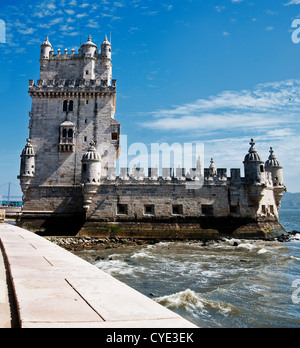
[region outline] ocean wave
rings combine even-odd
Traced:
[[[107,261],[100,261],[95,264],[98,268],[107,273],[113,276],[116,275],[130,275],[134,274],[135,270],[135,268],[129,265],[125,262],[126,261],[113,259],[112,261],[111,259]]]
[[[260,254],[263,254],[268,252],[270,251],[264,248],[263,248],[257,251],[259,252],[256,253]]]
[[[195,316],[201,312],[209,312],[212,310],[214,310],[221,314],[225,316],[229,315],[232,312],[237,313],[238,311],[235,307],[227,303],[205,299],[199,294],[189,289],[170,295],[165,296],[155,299],[155,301],[164,306],[170,309],[181,309],[186,311]]]
[[[295,235],[291,237],[291,241],[300,241],[300,234],[299,233],[295,234]]]
[[[152,255],[151,255],[149,251],[147,252],[146,250],[142,250],[138,252],[133,254],[131,257],[133,259],[145,258],[152,259],[156,258]]]

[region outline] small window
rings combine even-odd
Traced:
[[[87,69],[86,71],[86,75],[89,75],[89,71]]]
[[[66,99],[63,103],[63,110],[64,112],[68,111],[68,102]]]
[[[84,139],[85,142],[87,142],[87,136],[85,136]]]
[[[119,137],[118,133],[114,132],[113,132],[111,136],[112,136],[112,140],[118,140]]]
[[[231,205],[230,208],[230,213],[233,214],[239,214],[240,212],[240,206],[238,205]]]
[[[206,216],[213,216],[213,205],[202,205],[202,214]]]
[[[82,170],[84,174],[87,170],[87,164],[83,164],[82,166]]]
[[[273,216],[274,214],[274,206],[272,205],[270,205],[270,212]]]
[[[72,112],[73,110],[74,105],[73,101],[70,101],[69,104],[69,111]]]
[[[87,124],[87,119],[85,119],[85,124]]]
[[[266,206],[264,205],[262,205],[262,214],[266,214]]]
[[[144,215],[152,216],[156,214],[155,213],[154,205],[145,205],[144,208]]]
[[[172,208],[172,214],[175,215],[183,215],[183,205],[173,205]]]
[[[118,204],[117,207],[117,214],[120,215],[128,215],[128,205],[126,204]]]
[[[264,171],[264,165],[261,165],[260,168],[260,172],[263,173]]]
[[[89,103],[89,100],[86,100],[86,105],[90,104]]]

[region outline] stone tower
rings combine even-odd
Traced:
[[[48,37],[41,46],[40,65],[40,78],[36,84],[30,79],[29,92],[32,99],[32,109],[30,113],[30,135],[31,143],[35,153],[35,169],[34,185],[79,185],[81,181],[81,159],[92,141],[101,157],[102,169],[102,175],[106,176],[109,169],[114,168],[119,151],[120,124],[114,118],[116,107],[116,81],[112,79],[111,45],[107,39],[102,43],[100,52],[89,35],[88,41],[81,46],[78,54],[73,50],[69,55],[66,49],[62,55],[60,49],[55,55]]]
[[[258,153],[255,147],[255,143],[253,139],[251,139],[249,152],[246,156],[244,161],[245,173],[245,177],[246,183],[252,185],[263,184],[265,181],[265,169],[264,162],[261,157]]]

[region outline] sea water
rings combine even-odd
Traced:
[[[174,311],[200,327],[300,327],[300,233],[295,235],[291,242],[286,243],[232,239],[225,239],[220,242],[210,242],[206,244],[199,242],[162,242],[154,245],[130,246],[104,250],[86,250],[75,253],[81,257],[164,306]],[[281,222],[288,232],[294,230],[300,231],[300,210],[281,210]]]

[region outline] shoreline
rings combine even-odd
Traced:
[[[220,238],[208,240],[204,239],[193,239],[195,240],[187,239],[148,239],[126,238],[108,238],[80,237],[58,236],[45,236],[44,238],[53,243],[69,251],[76,251],[92,249],[112,249],[129,246],[135,246],[152,245],[157,244],[161,242],[187,242],[192,244],[195,243],[204,243],[201,245],[206,246],[211,242],[223,242],[227,240],[239,240],[267,241],[265,242],[275,241],[283,243],[291,242],[293,236],[300,233],[300,232],[295,230],[296,231],[288,232],[277,237],[253,238],[254,239],[244,238],[238,238],[234,237],[230,238]]]

